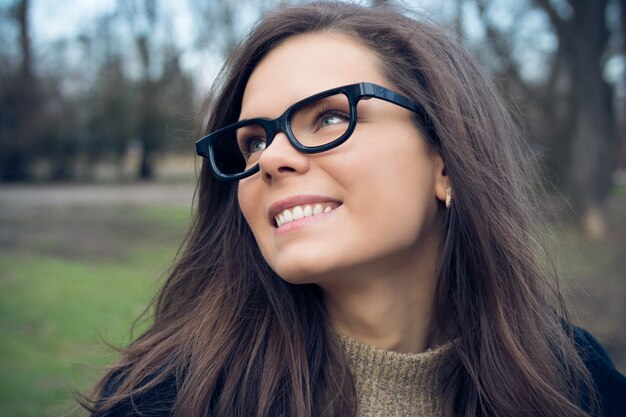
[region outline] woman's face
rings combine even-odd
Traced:
[[[390,271],[408,262],[414,262],[424,256],[424,244],[438,244],[437,199],[444,199],[446,183],[441,157],[429,151],[424,139],[412,122],[412,112],[378,99],[361,100],[358,106],[358,123],[355,131],[345,143],[329,151],[309,155],[300,153],[292,147],[284,133],[279,133],[259,158],[260,172],[240,181],[238,188],[239,205],[267,262],[279,276],[292,283],[317,283],[379,271]],[[360,82],[373,82],[393,89],[392,85],[380,74],[378,57],[365,46],[344,34],[304,34],[290,38],[270,52],[254,70],[245,88],[239,120],[257,117],[276,118],[295,102],[327,89]],[[302,214],[314,214],[277,227],[274,215],[287,209],[295,218]]]

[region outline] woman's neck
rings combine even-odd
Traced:
[[[332,324],[338,332],[363,343],[383,349],[406,353],[419,353],[444,341],[437,340],[436,331],[433,327],[433,315],[434,295],[436,284],[436,262],[439,243],[433,239],[428,244],[420,243],[420,256],[397,256],[376,265],[369,265],[320,285],[323,290],[324,302]],[[406,252],[416,254],[414,247]]]

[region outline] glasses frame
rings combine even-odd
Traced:
[[[259,171],[259,162],[249,169],[237,174],[225,174],[221,172],[215,160],[213,145],[214,139],[227,130],[236,129],[253,124],[261,125],[266,133],[266,148],[270,146],[278,132],[284,132],[292,146],[301,153],[308,154],[320,153],[337,147],[347,140],[355,130],[357,121],[357,106],[360,100],[376,98],[395,104],[418,114],[425,124],[429,124],[429,119],[427,114],[421,106],[408,98],[385,87],[369,82],[362,82],[331,89],[321,92],[297,102],[288,108],[282,115],[275,119],[259,118],[246,119],[214,131],[198,140],[195,145],[197,154],[209,159],[211,169],[215,177],[223,181],[239,180],[250,176]],[[338,138],[326,144],[318,146],[305,146],[298,142],[291,128],[291,120],[294,113],[300,108],[322,98],[342,93],[348,98],[350,109],[350,116],[349,125],[345,132]]]

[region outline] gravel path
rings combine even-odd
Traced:
[[[118,185],[82,184],[5,185],[0,183],[0,210],[4,207],[57,207],[80,206],[124,205],[143,206],[152,204],[171,207],[182,207],[191,206],[194,189],[194,185],[186,184],[137,183]]]

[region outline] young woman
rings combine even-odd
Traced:
[[[541,227],[533,191],[532,167],[501,102],[475,62],[441,31],[388,8],[370,8],[341,3],[317,3],[280,10],[266,17],[234,52],[211,91],[205,113],[207,135],[197,142],[198,153],[206,158],[200,175],[195,221],[184,248],[155,303],[154,325],[128,347],[96,388],[98,400],[90,409],[98,416],[156,415],[161,416],[574,416],[624,415],[626,382],[590,335],[570,325],[536,233]]]

